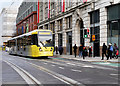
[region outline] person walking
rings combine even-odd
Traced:
[[[83,51],[82,56],[83,54],[83,59],[85,59],[86,48],[84,47],[83,46]]]
[[[63,50],[62,46],[59,46],[58,51],[59,49],[59,54],[62,55]]]
[[[82,58],[83,48],[82,43],[79,48],[79,58],[81,56]]]
[[[118,56],[118,48],[115,42],[114,45],[113,50],[114,58],[116,58],[117,60]]]
[[[90,45],[89,50],[89,57],[92,57],[92,50]]]
[[[112,56],[113,48],[111,43],[109,43],[108,49],[108,53],[107,60],[109,60],[109,56],[111,60],[112,58]]]
[[[58,47],[56,45],[55,49],[57,55],[58,53]]]
[[[106,56],[107,45],[106,47],[105,43],[103,43],[102,52],[102,59],[100,60],[104,60],[104,54]]]
[[[77,48],[76,43],[73,48],[74,48],[74,53],[76,58],[76,54]]]

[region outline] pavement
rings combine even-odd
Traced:
[[[120,63],[120,57],[118,57],[118,59],[113,58],[108,60],[106,59],[108,58],[104,57],[104,60],[101,60],[102,57],[85,57],[85,59],[83,59],[83,57],[76,56],[76,59],[74,55],[61,55],[57,54],[53,56],[55,57],[67,59],[77,60],[91,62],[105,62],[116,63]]]

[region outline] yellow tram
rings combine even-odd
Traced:
[[[49,30],[35,30],[33,31],[32,31],[28,33],[26,33],[22,35],[15,37],[12,38],[8,40],[8,44],[7,42],[9,49],[9,54],[14,54],[24,56],[37,57],[46,56],[44,57],[49,56],[53,56],[54,47],[52,45],[52,32]]]

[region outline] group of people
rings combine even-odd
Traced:
[[[79,48],[79,58],[80,56],[83,57],[84,60],[87,55],[88,57],[88,51],[89,53],[89,57],[93,56],[92,55],[92,50],[91,45],[87,51],[87,48],[81,44]],[[75,58],[77,53],[77,48],[76,43],[73,48],[74,50]]]
[[[117,46],[115,42],[113,47],[111,43],[109,43],[108,47],[104,44],[106,43],[103,43],[102,52],[102,59],[100,60],[104,60],[104,54],[107,58],[107,60],[114,58],[118,59],[119,51],[118,47]],[[88,47],[88,51],[87,48],[81,45],[80,44],[79,51],[79,58],[80,56],[83,57],[84,60],[86,55],[87,56],[92,57],[92,47],[90,47],[92,46]],[[73,48],[74,50],[74,54],[76,58],[77,51],[77,48],[76,43]],[[89,52],[89,56],[88,54]]]
[[[100,60],[104,60],[104,54],[107,58],[108,61],[110,57],[110,59],[115,58],[117,59],[119,54],[119,50],[115,42],[113,47],[111,43],[109,43],[108,47],[104,44],[106,43],[103,43],[102,52],[102,59]]]
[[[57,46],[54,48],[56,52],[57,55],[59,51],[59,53],[61,56],[63,52],[63,47],[61,46],[57,47]]]
[[[119,54],[118,48],[115,42],[113,47],[111,43],[109,43],[108,47],[104,44],[106,43],[103,43],[102,52],[102,59],[100,60],[104,60],[104,56],[108,57],[107,58],[108,61],[110,57],[110,59],[115,58],[117,59]],[[79,57],[83,57],[84,60],[86,56],[92,57],[92,47],[90,46],[89,45],[88,49],[84,46],[81,44],[79,47]],[[54,48],[56,52],[57,55],[59,51],[59,53],[61,56],[63,52],[63,47],[61,46],[57,47],[57,46]],[[74,54],[76,58],[77,52],[77,48],[76,43],[73,48],[74,50]]]

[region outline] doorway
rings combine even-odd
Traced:
[[[66,43],[67,41],[66,45],[67,43],[66,47],[67,51],[67,54],[72,55],[72,30],[71,32],[67,32],[67,40]]]
[[[100,49],[99,45],[100,47],[100,42],[98,41],[96,42],[94,42],[94,58],[96,56],[100,56]]]

